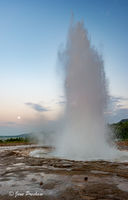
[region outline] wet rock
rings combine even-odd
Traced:
[[[36,182],[36,179],[34,178],[31,179],[33,180],[31,181]]]
[[[105,161],[74,161],[62,159],[48,157],[44,158],[34,158],[29,157],[29,153],[33,149],[30,147],[26,149],[22,149],[16,150],[20,153],[17,156],[14,151],[11,153],[12,150],[7,150],[0,153],[0,200],[21,200],[20,196],[16,198],[8,196],[8,191],[17,191],[22,189],[24,193],[31,190],[36,191],[39,193],[43,193],[43,197],[37,196],[23,196],[22,200],[82,200],[112,200],[116,199],[120,200],[124,200],[128,199],[128,194],[127,190],[128,186],[128,162],[122,163],[113,162]]]

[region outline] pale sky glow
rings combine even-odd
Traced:
[[[63,89],[63,85],[60,66],[58,66],[57,57],[58,51],[61,46],[65,44],[69,25],[70,24],[71,12],[73,12],[75,20],[83,20],[88,31],[92,44],[102,54],[105,66],[105,70],[109,84],[109,88],[110,96],[114,97],[114,103],[117,105],[114,114],[115,118],[111,115],[108,121],[117,121],[128,116],[128,58],[127,54],[128,50],[128,0],[52,0],[1,0],[0,5],[0,83],[0,135],[17,134],[25,132],[30,132],[43,129],[43,125],[47,120],[54,121],[59,117],[64,107]]]

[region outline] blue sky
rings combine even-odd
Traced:
[[[105,70],[109,83],[109,91],[112,98],[110,109],[109,121],[117,121],[128,116],[128,86],[127,82],[128,70],[128,58],[127,54],[128,50],[128,0],[10,0],[0,0],[0,78],[1,82],[0,87],[0,134],[17,134],[23,132],[30,132],[38,129],[42,130],[44,123],[48,120],[55,120],[58,116],[62,109],[62,104],[57,102],[63,102],[63,98],[62,83],[60,77],[61,75],[57,66],[57,54],[60,47],[65,44],[72,11],[74,14],[75,21],[83,20],[88,31],[92,43],[102,55],[104,60]]]

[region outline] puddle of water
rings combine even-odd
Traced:
[[[96,170],[91,170],[91,173],[96,174],[109,174],[109,172],[100,171]]]
[[[15,164],[11,165],[13,166],[22,166],[26,164],[24,163],[17,163]]]
[[[125,192],[128,192],[128,182],[124,181],[126,182],[120,183],[116,186],[121,190]]]
[[[116,150],[118,151],[114,154],[112,158],[108,159],[99,159],[101,160],[97,159],[86,159],[86,161],[104,161],[102,160],[112,162],[123,163],[128,162],[128,151],[124,151]],[[31,151],[29,154],[29,156],[39,158],[47,158],[45,157],[52,158],[57,158],[57,157],[57,156],[52,153],[49,151],[45,149],[38,149]],[[59,157],[58,158],[64,159],[64,157]],[[71,160],[70,158],[69,160]]]

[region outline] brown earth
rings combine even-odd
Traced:
[[[25,145],[31,145],[36,143],[24,142],[2,142],[4,143],[0,143],[0,146],[12,146]]]
[[[128,200],[128,163],[121,163],[102,161],[78,161],[62,159],[52,157],[36,158],[30,157],[29,154],[32,150],[37,149],[42,149],[48,152],[51,151],[51,148],[45,147],[31,147],[27,146],[21,149],[7,150],[1,150],[0,153],[0,200],[61,200],[114,200]]]

